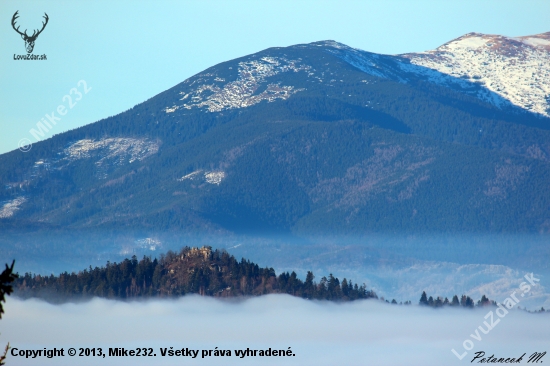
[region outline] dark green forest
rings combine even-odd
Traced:
[[[58,276],[44,276],[27,273],[19,277],[14,284],[15,294],[22,298],[38,297],[55,302],[96,297],[119,299],[132,299],[156,297],[176,297],[188,294],[219,297],[256,296],[268,294],[281,293],[308,299],[343,301],[350,301],[359,299],[378,298],[374,292],[345,278],[341,281],[331,274],[317,282],[312,272],[308,272],[305,281],[300,280],[295,272],[283,272],[277,276],[273,268],[261,268],[256,264],[244,259],[239,262],[225,251],[213,250],[209,247],[195,248],[184,247],[179,253],[170,251],[156,260],[145,256],[140,261],[134,256],[119,263],[108,263],[103,267],[90,268],[76,273],[63,273]]]
[[[324,276],[317,282],[313,273],[308,271],[304,282],[293,272],[284,272],[277,275],[273,268],[262,268],[250,261],[243,258],[239,261],[224,250],[213,250],[208,246],[200,248],[185,247],[178,253],[171,251],[157,259],[145,256],[139,261],[135,255],[118,263],[107,262],[106,266],[86,269],[77,273],[64,272],[57,276],[53,275],[45,276],[26,273],[22,276],[15,274],[10,277],[11,285],[7,294],[13,290],[14,294],[21,298],[40,298],[53,303],[84,300],[95,297],[124,300],[131,300],[153,298],[175,298],[191,294],[221,298],[249,297],[271,294],[285,294],[311,300],[325,300],[343,302],[364,299],[379,299],[375,292],[367,289],[365,284],[359,285],[345,278],[341,281],[332,275]],[[496,307],[497,303],[483,295],[476,303],[470,296],[464,295],[460,296],[454,295],[451,300],[447,298],[428,296],[424,290],[419,301],[420,306],[435,308],[453,307],[462,308]],[[410,305],[411,301],[386,300],[382,296],[381,301],[394,305]],[[534,313],[546,312],[544,307]]]

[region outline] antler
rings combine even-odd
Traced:
[[[33,38],[35,39],[44,29],[48,22],[49,18],[46,12],[44,18],[45,18],[45,22],[43,22],[43,26],[41,30],[37,32],[37,30],[34,31],[32,36],[28,38]]]
[[[15,27],[16,23],[16,19],[20,16],[18,16],[18,11],[16,11],[12,18],[12,26],[14,30],[18,33],[23,36],[28,36],[26,35],[26,31],[25,29],[25,33],[20,32],[19,29],[19,25],[17,28]]]

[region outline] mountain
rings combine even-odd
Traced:
[[[550,119],[548,113],[548,33],[536,36],[515,38],[469,34],[427,53],[391,56],[364,52],[330,40],[281,48],[273,48],[213,66],[125,112],[36,143],[29,152],[14,151],[0,156],[0,226],[4,233],[31,231],[35,233],[92,230],[116,231],[125,230],[227,233],[297,234],[311,233],[432,232],[548,233],[550,226],[550,162]]]
[[[413,64],[436,70],[444,74],[478,83],[484,87],[512,104],[541,115],[550,116],[550,65],[548,61],[550,54],[550,32],[524,37],[507,37],[474,33],[467,34],[443,45],[435,50],[423,53],[414,53],[401,55],[410,59]],[[498,106],[500,100],[496,99],[492,102]],[[483,94],[478,97],[485,98],[490,102]]]

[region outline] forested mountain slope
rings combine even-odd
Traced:
[[[377,55],[329,41],[279,48],[272,48],[212,67],[125,112],[38,143],[27,154],[17,150],[0,156],[0,227],[5,231],[32,230],[133,229],[252,233],[343,233],[440,231],[479,232],[547,232],[550,228],[550,130],[550,119],[540,110],[542,101],[530,109],[482,83],[419,61],[422,57]],[[548,67],[548,58],[537,61]]]

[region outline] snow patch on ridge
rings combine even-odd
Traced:
[[[91,160],[96,168],[92,173],[100,179],[104,179],[119,166],[141,161],[152,155],[157,153],[160,146],[160,140],[152,141],[146,138],[135,138],[115,137],[116,138],[86,139],[82,139],[71,143],[65,148],[57,153],[58,157],[53,159],[47,159],[36,162],[33,168],[33,176],[38,176],[50,171],[61,170],[73,164],[83,160]]]
[[[187,180],[201,180],[207,183],[212,184],[219,185],[225,177],[226,175],[224,171],[208,171],[204,172],[203,170],[197,170],[182,177],[176,180],[181,182]]]
[[[178,181],[191,180],[195,180],[202,171],[203,170],[197,170],[178,179]]]
[[[518,37],[511,38],[513,39],[524,43],[531,46],[535,47],[550,48],[550,37],[547,32],[546,37],[546,38],[540,37],[545,35],[536,36]]]
[[[73,143],[62,151],[63,159],[70,162],[94,157],[99,157],[95,164],[99,166],[110,159],[116,165],[120,165],[124,163],[132,163],[136,161],[140,161],[158,152],[160,143],[143,138],[141,139],[131,138],[103,138],[98,140],[90,139],[83,139]]]
[[[466,38],[459,40],[461,41],[453,42],[448,44],[448,48],[451,49],[464,48],[477,49],[483,46],[485,46],[488,41],[488,40],[481,38],[472,37],[470,38]]]
[[[16,211],[20,209],[20,207],[27,199],[24,197],[18,197],[3,204],[0,209],[0,218],[8,218],[13,216]]]
[[[269,83],[261,93],[255,94],[262,84],[266,84],[266,79],[281,73],[290,72],[308,71],[312,67],[302,64],[296,60],[290,60],[280,57],[264,57],[258,60],[240,62],[237,80],[221,85],[214,83],[202,84],[189,93],[181,92],[183,104],[165,108],[165,113],[171,113],[180,108],[190,109],[195,108],[205,108],[210,112],[219,112],[223,110],[248,107],[264,101],[272,102],[278,99],[286,100],[292,95],[305,89],[296,89],[292,86],[287,86],[276,83]],[[212,81],[219,83],[226,80],[216,76]],[[201,75],[205,77],[214,75]]]
[[[222,171],[213,171],[205,173],[205,179],[207,183],[219,185],[221,182],[225,177],[225,173]]]
[[[408,81],[401,76],[400,70],[385,62],[384,62],[387,56],[375,54],[357,49],[332,41],[319,42],[319,45],[331,47],[326,50],[358,69],[368,74],[373,76],[395,80],[404,83]]]

